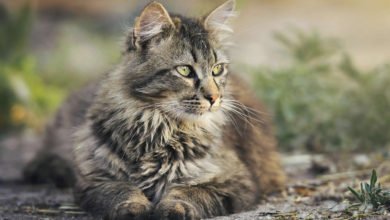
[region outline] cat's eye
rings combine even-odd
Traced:
[[[221,75],[224,71],[224,65],[222,64],[218,64],[216,65],[212,68],[212,72],[213,76],[217,76]]]
[[[190,67],[185,65],[180,65],[182,66],[178,66],[177,65],[176,70],[180,75],[187,77],[190,76],[191,72],[191,71]]]

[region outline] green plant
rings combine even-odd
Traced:
[[[390,65],[386,64],[369,70],[361,70],[356,67],[349,55],[341,49],[337,40],[326,38],[315,32],[307,33],[296,30],[288,33],[277,33],[275,37],[285,49],[289,63],[276,68],[272,68],[265,66],[248,70],[253,73],[255,87],[258,94],[266,103],[274,117],[276,125],[276,133],[281,147],[286,150],[306,149],[318,151],[355,150],[379,149],[390,145],[390,93]]]
[[[32,17],[32,12],[28,4],[23,7],[17,12],[15,14],[11,15],[1,3],[0,5],[0,61],[7,63],[14,63],[19,61],[24,58],[25,53],[27,38],[31,27]]]
[[[25,6],[14,14],[10,14],[0,3],[0,98],[1,102],[0,109],[0,138],[4,135],[11,132],[19,131],[25,127],[42,128],[43,123],[48,114],[54,110],[65,93],[61,89],[45,84],[36,70],[35,59],[28,55],[26,42],[32,21],[32,13],[29,7]]]
[[[375,211],[381,208],[386,208],[390,211],[390,191],[386,191],[382,189],[380,183],[377,184],[377,175],[375,169],[374,169],[371,174],[370,183],[363,183],[363,181],[360,185],[360,191],[357,191],[350,187],[348,187],[349,190],[354,196],[358,201],[359,203],[357,204],[365,209],[371,205],[374,210]]]

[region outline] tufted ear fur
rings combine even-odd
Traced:
[[[129,51],[131,48],[135,49],[144,42],[154,37],[159,34],[167,27],[175,27],[170,16],[166,10],[163,5],[157,2],[152,2],[146,6],[141,13],[141,15],[136,19],[134,27],[132,31],[132,34],[127,41]]]
[[[206,16],[204,20],[204,27],[218,38],[218,40],[223,40],[233,31],[231,27],[228,23],[229,18],[234,17],[236,13],[235,12],[235,0],[228,0],[228,1],[218,7],[211,12],[210,14]]]

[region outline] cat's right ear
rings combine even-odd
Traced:
[[[128,49],[134,48],[134,49],[138,48],[144,42],[154,37],[162,32],[164,28],[170,27],[174,27],[174,24],[169,14],[162,4],[156,2],[152,2],[145,7],[141,13],[141,15],[136,19],[134,27],[131,34],[133,36],[128,36],[127,43]]]

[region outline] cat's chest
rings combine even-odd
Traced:
[[[134,164],[132,175],[133,180],[146,194],[154,199],[158,199],[170,184],[180,183],[191,184],[199,183],[213,177],[218,172],[219,168],[214,162],[214,153],[218,147],[218,139],[205,133],[193,134],[189,135],[181,132],[177,132],[165,143],[161,146],[155,147],[153,151],[145,153],[136,164]]]

